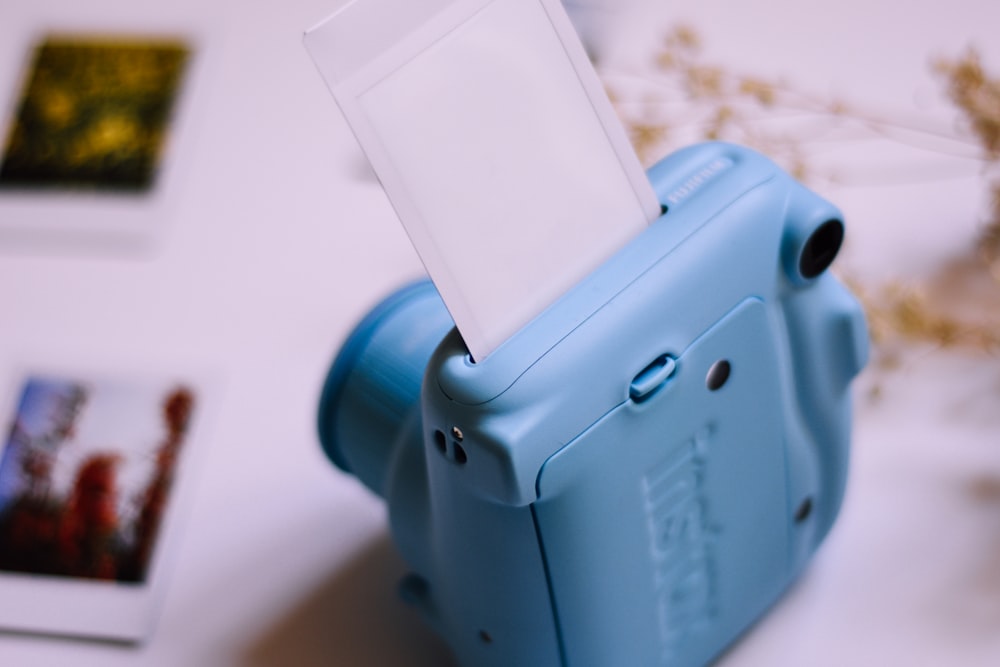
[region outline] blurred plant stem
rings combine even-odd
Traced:
[[[866,307],[880,366],[891,366],[901,344],[923,343],[946,349],[960,348],[995,353],[1000,347],[1000,80],[986,73],[977,50],[971,48],[957,58],[934,61],[933,71],[942,80],[948,97],[960,113],[962,123],[952,130],[919,121],[897,121],[858,111],[846,103],[803,93],[780,79],[738,74],[705,61],[698,32],[689,26],[677,26],[666,32],[648,73],[602,72],[612,98],[644,164],[678,146],[698,140],[725,140],[752,146],[778,162],[794,176],[807,182],[826,177],[810,160],[809,144],[884,139],[980,163],[983,189],[990,195],[984,224],[977,239],[970,238],[970,256],[959,257],[916,285],[896,280],[874,286],[846,277]],[[641,92],[639,99],[626,97],[618,89],[619,84]]]
[[[948,96],[961,112],[963,123],[962,131],[973,136],[977,140],[984,162],[983,175],[990,192],[990,202],[987,220],[978,242],[978,247],[996,279],[1000,282],[1000,79],[991,76],[984,70],[979,52],[970,46],[962,56],[954,60],[940,59],[934,65],[936,72],[943,78]]]

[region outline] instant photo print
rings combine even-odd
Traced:
[[[427,3],[401,3],[394,0],[356,0],[305,34],[305,44],[376,172],[427,269],[440,290],[475,359],[480,360],[644,228],[661,211],[640,164],[559,0],[437,0]],[[503,270],[515,262],[519,268],[516,274]]]
[[[190,500],[192,469],[206,443],[202,439],[206,388],[203,381],[162,377],[95,376],[78,373],[26,373],[10,400],[0,452],[0,629],[128,641],[139,641],[150,632],[159,599],[163,593],[169,559],[176,546],[178,522]]]
[[[194,89],[204,65],[204,44],[192,33],[105,32],[100,30],[28,33],[2,48],[10,56],[0,67],[0,144],[0,249],[49,247],[150,249],[160,234],[178,190],[178,157],[182,157]]]

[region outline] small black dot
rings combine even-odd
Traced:
[[[401,598],[405,603],[415,605],[420,604],[426,600],[429,594],[430,587],[426,579],[414,573],[409,573],[403,577],[399,584],[398,590]]]
[[[712,365],[706,377],[706,384],[709,390],[715,391],[723,387],[729,379],[731,372],[731,363],[727,360],[723,359],[718,361]]]
[[[807,497],[801,503],[796,511],[794,518],[797,523],[800,523],[807,519],[811,514],[813,507],[813,505],[811,497]]]
[[[484,643],[489,644],[493,643],[493,638],[488,632],[484,630],[480,630],[479,635],[480,640]]]

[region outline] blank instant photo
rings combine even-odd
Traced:
[[[169,204],[176,193],[176,152],[181,117],[201,54],[193,37],[179,34],[60,32],[39,34],[18,44],[21,53],[0,68],[0,99],[6,99],[0,119],[0,247],[51,245],[70,247],[148,247],[159,234]]]
[[[166,377],[99,377],[60,373],[26,373],[12,393],[0,447],[0,629],[132,641],[140,640],[150,632],[158,602],[164,590],[165,567],[175,544],[181,506],[189,502],[192,466],[205,446],[203,433],[206,388],[204,382]]]
[[[429,0],[417,3],[388,0],[355,0],[306,34],[305,43],[373,167],[475,360],[481,360],[631,239],[661,213],[656,197],[559,0]]]

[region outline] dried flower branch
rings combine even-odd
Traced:
[[[1000,80],[990,78],[983,69],[979,52],[973,48],[969,48],[961,58],[953,61],[940,59],[934,63],[935,70],[945,78],[949,96],[959,109],[963,111],[968,128],[979,140],[981,146],[991,161],[1000,160]]]
[[[1000,194],[1000,79],[990,77],[983,68],[979,54],[972,48],[957,60],[939,60],[933,67],[944,78],[947,94],[964,116],[961,131],[895,122],[857,111],[842,101],[811,97],[777,80],[739,75],[703,61],[698,33],[686,25],[668,31],[654,60],[654,72],[637,80],[644,89],[654,88],[655,96],[646,96],[638,105],[621,94],[611,95],[631,134],[632,141],[644,163],[686,142],[719,139],[746,144],[765,152],[800,179],[815,179],[818,175],[807,150],[821,140],[887,139],[980,162],[983,166],[983,179],[991,197],[987,224],[978,242],[979,257],[961,258],[920,285],[906,285],[896,282],[872,289],[853,283],[868,312],[874,340],[883,363],[890,363],[900,345],[918,342],[944,349],[963,348],[996,353],[1000,348]],[[604,73],[605,80],[621,78],[623,73]]]
[[[821,119],[826,122],[842,115],[844,107],[841,103],[812,99],[781,84],[757,77],[736,75],[718,66],[706,63],[702,60],[700,39],[694,29],[680,25],[666,33],[660,52],[656,53],[653,76],[643,78],[643,83],[655,89],[657,96],[645,100],[636,113],[635,105],[620,95],[612,95],[620,114],[624,117],[637,151],[645,162],[664,153],[667,149],[696,140],[728,140],[752,146],[769,154],[800,178],[806,176],[807,164],[802,147],[806,136],[790,128],[788,121],[794,115],[798,121]],[[811,127],[801,131],[813,135],[817,128]],[[779,130],[776,120],[783,121]],[[614,78],[605,73],[605,79]]]
[[[871,336],[875,344],[883,348],[892,348],[902,342],[929,343],[942,349],[962,348],[993,352],[1000,350],[1000,330],[995,326],[997,322],[980,323],[959,318],[943,312],[935,306],[934,291],[924,287],[891,282],[871,292],[854,282],[851,286],[866,306]]]
[[[991,78],[984,70],[979,52],[970,47],[964,55],[956,60],[939,60],[934,63],[935,71],[945,79],[947,93],[952,101],[963,114],[964,130],[977,138],[985,163],[984,176],[990,183],[991,200],[986,225],[979,240],[979,247],[993,274],[1000,282],[1000,78]]]

